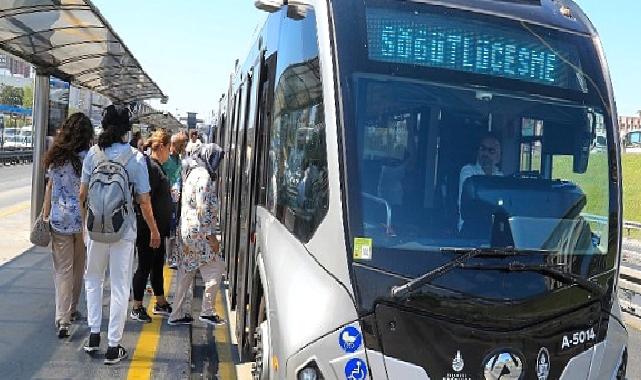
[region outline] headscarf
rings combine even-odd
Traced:
[[[189,156],[185,161],[185,179],[193,169],[197,167],[202,167],[207,170],[212,180],[216,180],[216,173],[224,156],[224,152],[221,147],[214,143],[202,144],[198,149],[191,151]]]

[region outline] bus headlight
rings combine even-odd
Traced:
[[[297,380],[323,380],[323,377],[318,367],[314,361],[312,361],[299,371],[297,375]]]

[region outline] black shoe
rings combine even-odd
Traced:
[[[127,352],[122,346],[118,345],[117,347],[109,347],[105,355],[104,364],[109,365],[115,364],[126,358],[127,358]]]
[[[90,333],[89,337],[86,342],[84,346],[84,351],[91,354],[99,350],[100,341],[101,337],[100,338],[100,333]]]
[[[71,317],[70,319],[72,322],[80,320],[82,318],[82,314],[78,311],[75,311],[71,313]]]
[[[140,321],[148,323],[151,323],[152,321],[151,317],[148,315],[146,309],[142,306],[140,306],[140,307],[132,309],[130,316],[132,320]]]
[[[191,315],[187,314],[182,318],[173,320],[168,320],[168,324],[171,325],[190,325],[193,321],[193,319]]]
[[[178,265],[174,263],[170,263],[172,264],[169,264],[168,268],[172,270],[176,270],[178,269]]]
[[[60,323],[58,326],[58,338],[60,339],[64,339],[69,337],[69,333],[70,325],[66,323]]]
[[[225,325],[226,321],[217,315],[203,316],[202,314],[199,318],[199,320],[212,325],[216,326],[221,325]]]
[[[172,308],[170,304],[169,303],[165,303],[164,305],[155,304],[153,311],[154,316],[155,315],[170,315],[172,312]]]

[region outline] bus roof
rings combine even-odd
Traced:
[[[417,3],[423,3],[468,10],[476,12],[525,21],[530,23],[543,25],[583,34],[597,35],[596,30],[579,6],[574,2],[569,0],[452,0],[410,0]],[[561,13],[562,6],[568,7],[570,13],[566,16]]]

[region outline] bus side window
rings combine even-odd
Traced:
[[[315,17],[314,11],[310,11],[304,19],[298,21],[284,16],[281,27],[281,38],[279,42],[276,86],[274,99],[273,120],[270,136],[269,167],[267,175],[267,204],[272,212],[300,241],[307,242],[312,237],[316,229],[327,213],[328,201],[327,164],[324,113]]]

